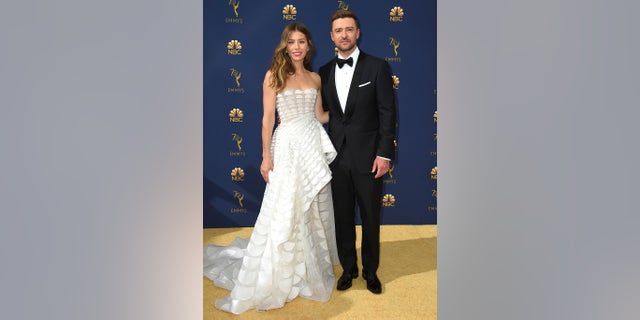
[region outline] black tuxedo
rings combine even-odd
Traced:
[[[389,64],[383,60],[360,51],[356,63],[345,106],[343,113],[338,97],[335,80],[336,58],[319,68],[322,83],[321,92],[324,109],[330,111],[329,135],[335,148],[338,152],[338,156],[331,165],[333,177],[332,184],[338,251],[342,267],[345,272],[357,270],[357,262],[355,246],[355,208],[357,204],[362,222],[363,237],[362,242],[362,261],[364,270],[369,273],[376,273],[379,262],[379,239],[382,178],[376,179],[371,171],[376,155],[392,160],[396,157],[394,144],[396,123],[396,108],[392,77]]]

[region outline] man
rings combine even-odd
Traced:
[[[351,287],[353,279],[358,277],[356,250],[355,212],[357,203],[362,223],[362,238],[361,249],[362,253],[363,277],[366,281],[368,290],[376,294],[381,293],[382,287],[377,274],[380,252],[380,216],[382,189],[382,176],[388,172],[390,163],[394,158],[395,148],[394,144],[396,121],[395,95],[389,64],[385,61],[359,50],[357,43],[360,33],[359,21],[352,11],[342,9],[332,14],[330,35],[338,51],[338,57],[324,65],[318,70],[322,80],[322,95],[323,107],[330,112],[329,135],[338,154],[331,166],[333,176],[332,184],[338,253],[343,272],[337,283],[337,290],[345,290]]]

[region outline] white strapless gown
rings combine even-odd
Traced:
[[[333,211],[330,185],[331,173],[328,165],[336,156],[336,152],[326,132],[314,116],[314,106],[318,92],[314,89],[301,90],[288,90],[277,95],[276,107],[280,117],[280,123],[273,135],[271,149],[274,168],[269,177],[270,182],[266,187],[261,208],[251,236],[247,239],[238,238],[229,246],[207,245],[204,250],[204,275],[213,281],[216,286],[231,290],[229,295],[214,302],[217,308],[236,314],[252,309],[265,310],[283,307],[285,303],[299,296],[308,299],[324,302],[330,298],[335,280],[333,265],[338,264]]]

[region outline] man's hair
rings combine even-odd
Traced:
[[[330,26],[331,28],[333,23],[336,19],[345,18],[351,18],[355,20],[356,26],[359,30],[360,28],[360,24],[358,19],[354,12],[347,9],[340,9],[333,13],[330,19]]]

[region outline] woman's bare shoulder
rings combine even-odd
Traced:
[[[311,72],[311,77],[313,81],[314,85],[315,88],[319,90],[321,85],[321,79],[318,73],[314,72]]]

